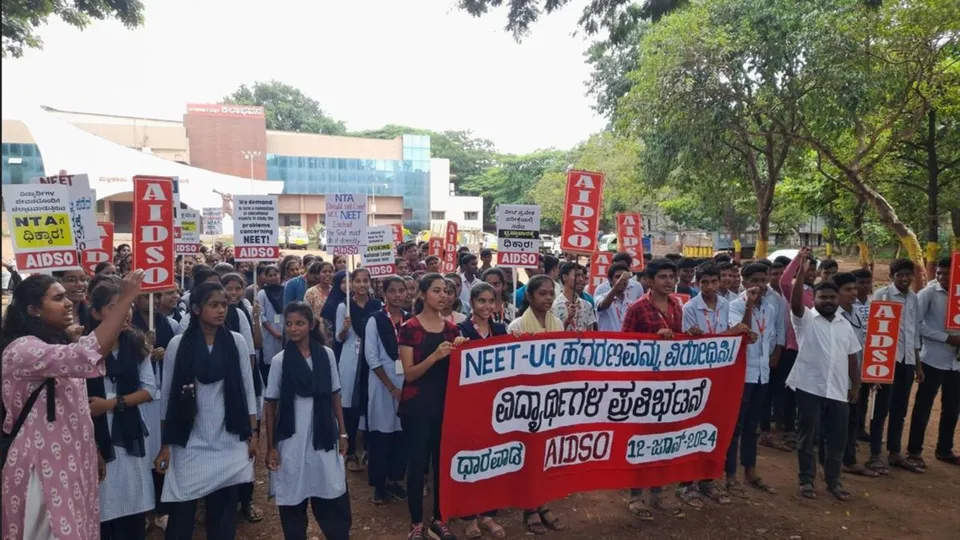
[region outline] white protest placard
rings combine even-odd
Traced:
[[[201,239],[200,238],[200,215],[198,211],[190,209],[181,209],[178,213],[180,217],[180,225],[181,233],[180,237],[175,240],[175,253],[178,255],[194,255],[200,252]]]
[[[202,208],[203,224],[203,234],[205,235],[218,236],[223,234],[222,227],[223,210],[222,207],[207,207]]]
[[[362,258],[362,265],[369,271],[371,278],[381,278],[396,275],[396,258],[394,254],[393,240],[394,234],[393,227],[388,225],[384,226],[368,227],[367,232],[368,243],[364,250]]]
[[[96,202],[95,193],[91,190],[87,174],[66,174],[54,176],[31,178],[31,184],[56,185],[65,186],[68,194],[68,207],[71,217],[70,221],[74,239],[79,250],[98,249],[100,245],[100,238],[95,206]]]
[[[173,193],[173,206],[174,228],[174,237],[175,243],[178,241],[182,233],[180,219],[180,212],[181,210],[180,205],[179,182],[179,178],[175,176],[172,177]]]
[[[80,263],[71,225],[68,187],[63,185],[34,183],[3,185],[2,191],[16,264],[19,271],[29,273],[45,271],[80,269]],[[99,229],[95,224],[92,230],[99,236]]]
[[[240,261],[258,262],[264,260],[276,260],[280,257],[279,240],[279,222],[277,208],[277,197],[266,195],[234,195],[234,246],[235,260]]]
[[[497,265],[507,267],[529,268],[537,266],[540,247],[540,205],[522,205],[500,204],[497,209],[498,246]]]
[[[332,249],[332,254],[341,254],[352,255],[361,253],[361,248],[367,245],[367,196],[363,194],[330,194],[326,196],[325,217],[325,223],[327,234],[327,243]]]

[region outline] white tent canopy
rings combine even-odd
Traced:
[[[98,199],[133,191],[132,178],[138,175],[179,177],[181,203],[193,208],[220,207],[223,199],[214,191],[226,194],[255,195],[280,194],[283,188],[283,182],[259,181],[215,172],[185,165],[122,146],[87,132],[41,109],[29,109],[22,114],[22,120],[40,150],[46,175],[56,175],[62,170],[75,174],[86,173]]]

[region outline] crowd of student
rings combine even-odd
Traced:
[[[253,504],[254,466],[259,457],[269,471],[268,495],[275,501],[285,539],[306,539],[308,504],[326,539],[347,539],[351,531],[351,503],[346,474],[366,472],[373,504],[407,501],[411,538],[456,538],[440,511],[440,448],[449,354],[460,344],[506,334],[593,330],[655,334],[667,339],[679,334],[745,334],[747,371],[736,429],[726,456],[725,477],[680,484],[672,498],[660,487],[630,490],[628,510],[642,521],[654,519],[653,511],[683,518],[683,505],[727,504],[754,491],[776,493],[757,472],[757,445],[797,452],[800,495],[814,499],[817,461],[822,464],[828,492],[844,502],[851,497],[841,484],[841,472],[866,476],[888,475],[888,465],[923,473],[923,440],[935,396],[942,393],[936,459],[960,465],[952,449],[960,401],[960,337],[944,330],[949,261],[938,262],[936,278],[917,294],[910,290],[916,268],[903,258],[890,263],[890,285],[873,292],[871,272],[838,273],[835,260],[816,261],[806,248],[796,258],[741,264],[725,256],[700,261],[675,256],[647,261],[645,272],[631,274],[629,254],[617,254],[593,296],[585,292],[589,271],[574,258],[543,256],[515,291],[512,271],[492,266],[492,253],[460,251],[458,272],[440,274],[440,258],[424,255],[424,245],[399,245],[396,277],[372,280],[365,268],[349,271],[344,257],[286,256],[276,264],[237,262],[222,244],[176,261],[178,289],[160,294],[141,294],[142,272],[130,272],[130,246],[119,245],[114,262],[100,264],[92,278],[79,269],[29,277],[16,286],[2,326],[4,433],[14,432],[3,467],[3,538],[141,540],[152,525],[165,530],[166,539],[191,539],[201,498],[207,539],[234,539],[238,516],[255,523],[264,513]],[[894,383],[868,390],[860,385],[860,359],[871,298],[904,303]],[[495,508],[476,516],[463,516],[466,538],[506,537]],[[524,527],[538,536],[564,527],[559,515],[546,505],[523,510]],[[913,380],[919,381],[905,457],[900,448]],[[857,460],[857,439],[869,440],[869,455],[862,466]],[[432,496],[432,516],[424,520],[424,496]],[[266,456],[258,456],[264,435]]]

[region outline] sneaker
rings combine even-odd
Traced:
[[[372,501],[374,505],[381,506],[387,504],[389,501],[391,496],[388,490],[380,488],[375,488]]]
[[[161,530],[166,531],[168,523],[169,515],[160,515],[155,517],[154,521],[154,525]]]
[[[424,536],[424,528],[423,524],[411,525],[411,529],[408,535],[408,540],[423,540]]]
[[[389,484],[386,486],[386,490],[389,494],[392,497],[398,501],[407,501],[407,492],[404,487],[399,484]]]
[[[456,540],[456,536],[452,533],[445,522],[434,520],[430,526],[429,533],[431,537],[437,540]]]

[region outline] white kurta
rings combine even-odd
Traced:
[[[330,451],[313,449],[313,399],[296,395],[294,399],[295,431],[291,438],[276,443],[280,457],[279,470],[271,473],[271,495],[275,496],[277,506],[294,506],[311,497],[334,499],[346,493],[346,481],[344,459],[339,454],[339,440]],[[278,401],[280,397],[283,371],[283,353],[278,353],[271,361],[271,373],[265,395],[265,399]],[[324,347],[330,366],[332,391],[337,392],[341,388],[335,358],[331,349]],[[305,361],[313,369],[313,359],[309,357]]]
[[[254,469],[253,463],[248,457],[248,444],[236,435],[226,431],[223,381],[207,385],[196,381],[197,415],[186,447],[170,445],[171,460],[166,473],[161,502],[176,502],[196,500],[225,487],[252,482]],[[256,402],[247,343],[241,334],[231,332],[236,344],[249,414],[256,413]],[[182,335],[172,338],[166,351],[164,361],[164,378],[161,394],[161,409],[167,411],[175,362]]]
[[[157,391],[153,401],[140,405],[139,408],[149,431],[151,435],[146,442],[146,452],[150,459],[151,470],[153,466],[153,461],[159,453],[161,445],[161,422],[165,413],[161,406],[160,395],[162,381],[161,370],[163,359],[156,362],[150,361]],[[168,319],[174,331],[175,335],[182,333],[178,322],[169,317]]]
[[[115,457],[113,461],[106,463],[106,477],[100,485],[100,521],[104,522],[153,510],[155,506],[154,487],[151,471],[156,454],[151,454],[150,449],[153,445],[159,448],[160,431],[159,426],[155,432],[147,422],[142,408],[150,403],[138,406],[142,422],[147,426],[149,434],[145,441],[146,454],[142,458],[129,455],[124,448],[114,446]],[[149,356],[139,364],[140,389],[146,389],[155,401],[159,396]],[[116,398],[116,385],[109,377],[104,377],[106,399]],[[108,428],[112,436],[113,422],[113,411],[106,412]]]
[[[356,333],[351,325],[346,334],[341,351],[339,362],[339,375],[342,388],[341,392],[343,407],[350,408],[359,365],[358,359],[360,346],[360,340]],[[336,317],[335,332],[335,339],[339,340],[339,335],[344,326],[347,310],[346,303],[338,305]]]
[[[375,373],[371,373],[368,382],[368,406],[366,418],[368,431],[376,431],[384,433],[390,433],[401,431],[401,424],[397,414],[398,402]],[[379,335],[375,318],[371,317],[368,321],[365,331],[365,358],[368,368],[372,370],[381,367],[394,386],[400,390],[403,386],[404,375],[397,373],[396,365],[400,360],[394,360],[387,355]]]
[[[265,291],[259,290],[257,300],[261,307],[261,311],[260,324],[267,323],[271,325],[273,329],[282,334],[284,330],[282,312],[278,313],[268,299]],[[264,328],[261,329],[263,342],[263,360],[265,364],[270,365],[274,356],[283,351],[283,345],[282,338],[275,338]]]

